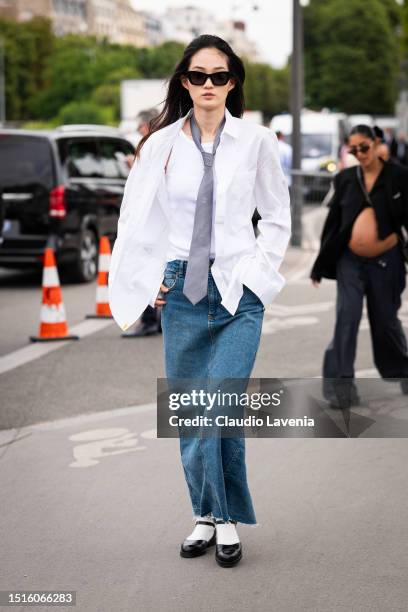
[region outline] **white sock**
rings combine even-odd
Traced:
[[[216,524],[216,538],[217,544],[226,545],[230,545],[235,544],[240,542],[240,540],[236,528],[235,524],[231,523],[224,523],[220,524]]]
[[[204,540],[209,541],[214,533],[214,527],[209,525],[197,524],[191,534],[185,539],[190,540]],[[196,516],[194,520],[202,520],[204,521],[213,522],[213,518],[208,516],[202,517]]]

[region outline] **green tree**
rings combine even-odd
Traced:
[[[144,78],[166,78],[172,73],[176,65],[179,61],[182,55],[185,46],[175,41],[168,41],[160,45],[155,47],[138,49],[138,66]]]
[[[168,78],[183,54],[184,45],[172,40],[153,48],[139,48],[129,45],[110,44],[106,39],[99,40],[94,37],[70,34],[62,37],[54,37],[49,20],[35,19],[24,23],[0,20],[0,33],[5,41],[6,63],[6,86],[7,120],[29,121],[31,126],[61,123],[101,122],[114,123],[120,119],[120,84],[122,80],[136,78]],[[253,64],[246,60],[247,80],[245,86],[246,108],[264,111],[267,117],[288,109],[288,69],[275,69],[266,64]]]
[[[336,0],[312,0],[304,10],[305,64],[305,105],[316,109],[327,107],[351,113],[365,113],[380,114],[393,112],[396,95],[396,78],[399,63],[398,48],[395,34],[398,12],[391,0],[344,0],[340,3]]]
[[[104,40],[100,41],[92,37],[69,35],[56,40],[54,53],[49,59],[45,72],[48,86],[31,100],[31,112],[34,117],[45,119],[57,115],[60,109],[70,102],[87,100],[92,95],[92,91],[106,82],[119,82],[121,75],[120,71],[126,68],[126,78],[136,78],[140,76],[140,71],[138,67],[138,50],[130,46],[111,45]]]
[[[261,63],[250,63],[246,61],[245,64],[246,77],[244,85],[244,92],[247,109],[262,111],[267,119],[288,109],[289,101],[289,72],[287,67],[283,69],[274,69],[269,65]]]
[[[402,9],[401,4],[395,0],[382,0],[382,4],[386,11],[388,16],[388,18],[392,28],[396,31],[398,31],[401,25]]]
[[[404,0],[402,4],[401,11],[401,27],[400,46],[401,62],[400,81],[400,85],[402,89],[407,89],[408,85],[408,1]]]
[[[46,64],[53,51],[54,39],[49,20],[36,18],[26,23],[17,23],[6,20],[0,20],[0,35],[4,38],[5,48],[6,103],[7,119],[17,121],[25,118],[29,111],[30,99],[46,86],[46,82],[44,70]]]
[[[108,117],[106,111],[105,112],[96,104],[91,102],[87,102],[70,102],[61,109],[57,117],[56,122],[58,124],[103,124],[107,122]]]

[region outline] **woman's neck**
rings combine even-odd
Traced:
[[[198,108],[194,108],[194,113],[196,121],[200,130],[201,136],[201,141],[209,141],[215,138],[218,128],[224,116],[225,112],[225,107],[214,109],[209,110]]]
[[[365,174],[376,174],[380,172],[382,168],[383,164],[383,160],[379,158],[375,158],[370,165],[366,166],[363,170]]]

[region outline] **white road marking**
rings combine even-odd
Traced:
[[[156,429],[152,429],[141,433],[141,437],[148,439],[156,439],[157,437],[157,431]]]
[[[322,312],[326,312],[334,308],[334,301],[311,303],[293,305],[286,305],[274,303],[266,308],[262,331],[262,335],[270,335],[284,330],[293,329],[294,327],[316,325],[320,320],[318,316],[312,316]]]
[[[10,353],[4,356],[0,357],[0,374],[4,373],[41,357],[70,343],[77,341],[71,340],[64,340],[62,341],[55,341],[43,343],[34,343]],[[69,332],[82,338],[99,331],[112,324],[112,320],[108,320],[88,319],[70,328]]]
[[[146,450],[145,446],[138,446],[138,440],[136,434],[131,432],[126,428],[107,428],[101,429],[90,430],[73,435],[68,438],[72,441],[84,443],[75,446],[72,450],[75,461],[69,464],[69,467],[76,468],[81,468],[93,466],[99,463],[101,458],[131,452]]]
[[[291,305],[278,304],[274,303],[266,308],[265,312],[267,316],[287,317],[295,315],[312,314],[320,312],[326,312],[330,310],[334,307],[334,302],[332,299],[331,301],[310,303]]]
[[[285,319],[273,318],[264,320],[262,328],[262,335],[268,335],[285,330],[291,329],[295,327],[304,326],[314,325],[319,323],[319,319],[316,317],[305,317],[298,316],[294,317],[289,317]]]
[[[42,422],[26,426],[20,429],[15,428],[6,430],[0,430],[0,442],[2,438],[8,440],[13,439],[18,435],[64,429],[68,427],[80,427],[88,423],[95,423],[116,417],[134,416],[137,414],[152,411],[156,409],[156,403],[136,405],[110,410],[97,412],[86,414],[67,417],[51,421]]]
[[[380,378],[378,371],[374,368],[370,368],[372,369],[361,369],[356,371],[355,374],[356,378]]]

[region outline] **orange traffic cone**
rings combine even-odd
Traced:
[[[64,305],[62,301],[62,297],[58,273],[55,260],[54,249],[50,247],[46,247],[44,255],[44,262],[42,284],[42,304],[40,314],[39,336],[30,336],[31,341],[79,340],[79,337],[75,335],[69,335]]]
[[[112,316],[109,304],[108,289],[108,277],[111,255],[110,243],[108,237],[102,236],[100,239],[98,265],[98,277],[96,295],[96,313],[94,314],[86,315],[86,318],[112,318]]]

